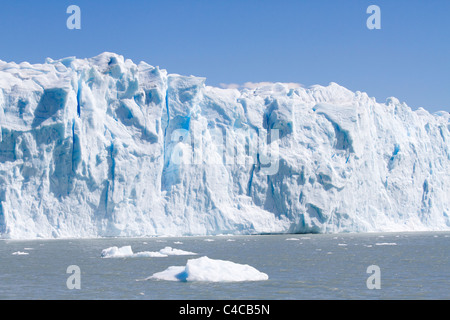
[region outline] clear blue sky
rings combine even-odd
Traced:
[[[52,1],[20,0],[8,1],[0,0],[0,59],[7,61],[42,63],[47,56],[56,59],[71,56],[82,58],[91,57],[105,51],[121,54],[137,63],[142,60],[175,73],[207,77],[207,85],[217,86],[221,83],[237,83],[269,81],[296,82],[306,86],[336,82],[354,91],[364,91],[383,103],[388,96],[395,96],[413,108],[423,107],[431,111],[450,110],[450,0],[444,0],[256,0],[141,0],[119,1],[92,0]],[[68,15],[65,10],[71,3],[81,7],[82,30],[69,30],[65,27]],[[381,7],[381,30],[370,30],[366,28],[367,8],[371,3]]]

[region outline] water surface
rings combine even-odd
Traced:
[[[345,234],[279,235],[154,238],[128,238],[73,240],[0,241],[0,299],[216,299],[268,299],[272,300],[301,299],[450,299],[450,285],[449,232],[428,232],[422,233]],[[202,256],[250,265],[270,276],[268,281],[228,283],[176,282],[157,280],[142,280],[171,266],[184,266],[188,259],[197,258]],[[109,247],[130,245],[134,252],[147,251],[158,251],[167,246],[197,253],[197,256],[172,256],[161,258],[127,258],[105,259],[100,257],[101,251]],[[69,265],[78,265],[81,271],[81,290],[68,290],[66,283],[69,276],[66,272]],[[369,275],[366,268],[371,265],[379,265],[381,289],[368,290],[366,283]],[[29,253],[22,255],[12,255],[16,252]]]

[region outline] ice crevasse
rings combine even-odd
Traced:
[[[382,104],[362,92],[353,92],[336,84],[294,88],[282,83],[265,84],[255,89],[223,89],[206,85],[204,78],[172,74],[143,62],[137,64],[117,54],[105,53],[89,59],[66,58],[59,60],[48,59],[44,64],[0,62],[0,237],[14,239],[121,236],[196,235],[231,234],[450,230],[450,114],[444,111],[431,114],[423,109],[414,110],[392,97]]]

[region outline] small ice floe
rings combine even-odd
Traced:
[[[131,246],[124,246],[119,248],[119,247],[114,246],[106,249],[103,249],[101,255],[102,258],[116,258],[129,257],[133,255],[133,250],[132,252]]]
[[[212,242],[216,240],[208,238],[203,240],[207,242]]]
[[[228,239],[225,241],[230,242],[234,242],[236,240],[232,239]]]
[[[27,255],[30,253],[26,252],[18,251],[17,252],[13,252],[12,255]]]
[[[177,281],[188,282],[194,281],[211,282],[230,282],[253,281],[257,281],[268,280],[268,275],[259,271],[253,267],[245,264],[238,264],[230,261],[211,259],[205,256],[197,259],[191,259],[187,261],[186,266],[171,266],[165,270],[154,274],[146,279],[145,280],[155,279],[158,280]]]
[[[371,245],[364,245],[364,246],[369,248],[373,246]]]
[[[347,246],[347,244],[343,243],[338,243],[338,246]]]
[[[165,257],[169,256],[160,252],[144,251],[143,252],[139,252],[135,253],[127,257],[134,257],[138,258],[141,257],[148,258],[161,257]]]
[[[158,251],[162,254],[169,255],[196,255],[197,253],[186,251],[178,249],[175,249],[170,247],[166,247]]]
[[[133,253],[131,246],[124,246],[119,248],[117,247],[112,247],[102,250],[101,257],[104,258],[118,258],[151,257],[166,257],[172,255],[196,255],[196,253],[177,249],[173,249],[172,247],[166,247],[158,251],[145,251],[141,252]]]
[[[300,241],[300,239],[296,238],[287,238],[286,241]]]
[[[183,244],[183,242],[179,241],[175,241],[174,244]]]
[[[387,242],[383,243],[377,243],[374,245],[379,246],[394,246],[398,244],[396,243],[390,243]]]

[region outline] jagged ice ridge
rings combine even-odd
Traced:
[[[172,74],[143,62],[137,64],[111,52],[88,59],[67,58],[39,64],[0,62],[0,237],[17,239],[78,237],[241,234],[271,233],[346,232],[450,230],[450,117],[448,112],[429,113],[423,109],[414,111],[393,97],[383,104],[361,92],[352,92],[334,83],[326,87],[294,88],[282,83],[267,84],[255,89],[222,89],[205,85],[205,78]]]

